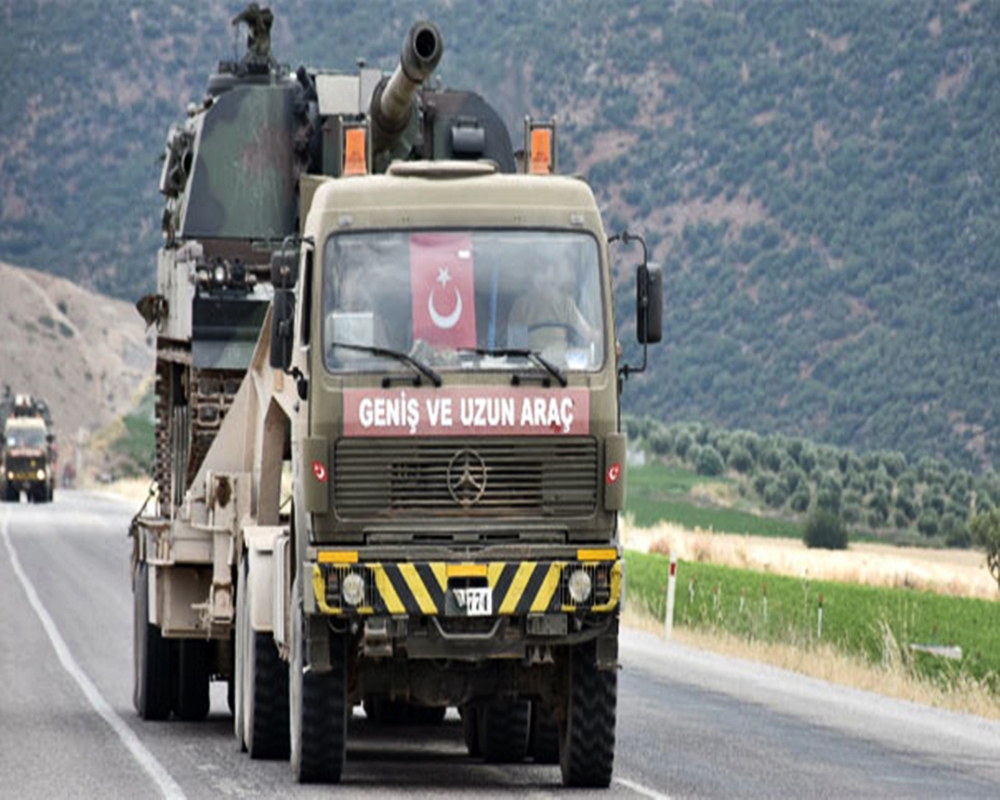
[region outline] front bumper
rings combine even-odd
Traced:
[[[357,560],[355,554],[326,551],[311,566],[313,611],[326,615],[362,617],[376,615],[458,618],[520,616],[531,614],[607,614],[617,609],[621,597],[623,562],[616,557],[606,560],[489,562],[485,563],[451,562],[365,562]],[[586,574],[591,589],[587,596],[574,598],[569,584],[576,573]],[[345,582],[354,581],[355,599],[359,584],[363,592],[360,599],[350,603],[350,592],[345,592]]]
[[[612,548],[592,552],[600,558],[568,560],[463,562],[429,561],[417,562],[353,561],[341,554],[322,552],[312,566],[312,591],[305,593],[306,611],[337,626],[338,619],[359,633],[362,655],[385,659],[404,649],[409,659],[446,658],[472,660],[515,657],[541,663],[551,660],[551,648],[595,639],[608,641],[606,659],[611,664],[617,656],[615,644],[623,581],[623,563]],[[579,584],[590,580],[588,597],[580,597]],[[354,584],[350,592],[344,586],[350,575]]]

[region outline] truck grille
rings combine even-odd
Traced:
[[[595,440],[589,438],[455,439],[433,441],[342,439],[336,445],[334,463],[334,505],[341,518],[397,516],[397,512],[418,512],[444,516],[582,516],[595,512],[598,486],[597,450]]]

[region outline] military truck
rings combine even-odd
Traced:
[[[39,503],[52,502],[54,494],[55,476],[54,439],[43,416],[29,416],[25,414],[11,414],[3,424],[3,446],[0,450],[0,496],[5,502],[19,502],[21,493],[25,493],[29,501]]]
[[[507,126],[475,92],[433,89],[427,83],[443,52],[441,32],[430,22],[415,23],[406,38],[398,67],[390,76],[362,67],[357,74],[278,65],[270,51],[269,10],[251,7],[233,21],[248,26],[247,55],[221,65],[204,102],[170,132],[160,188],[167,197],[157,292],[138,303],[148,322],[157,327],[157,486],[155,509],[134,519],[135,707],[143,719],[204,718],[209,708],[209,680],[228,680],[236,737],[252,758],[289,758],[298,782],[338,782],[343,772],[351,709],[361,704],[376,719],[394,710],[459,708],[469,752],[490,762],[558,762],[566,785],[607,786],[613,775],[618,667],[618,624],[624,581],[616,515],[624,503],[626,442],[619,425],[619,396],[628,375],[645,367],[645,345],[661,339],[662,289],[658,270],[644,263],[637,269],[637,338],[643,344],[643,365],[627,366],[617,358],[608,240],[591,190],[579,179],[556,175],[556,124],[526,120],[523,155],[517,159]]]

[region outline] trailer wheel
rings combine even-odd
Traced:
[[[174,710],[177,716],[183,721],[200,721],[206,718],[210,709],[210,697],[209,642],[205,640],[184,639],[177,643],[176,674],[176,691]]]
[[[246,599],[246,556],[244,552],[242,564],[237,575],[236,598],[236,609],[233,675],[231,684],[234,701],[233,713],[234,719],[234,730],[241,752],[246,752],[245,706],[246,704],[244,666],[248,657],[247,636],[248,622],[248,613]]]
[[[563,784],[567,786],[605,788],[611,783],[614,757],[617,689],[617,673],[612,670],[602,671],[597,669],[596,643],[592,641],[572,648],[569,652],[569,688],[565,719],[560,725],[560,762]]]
[[[347,724],[349,707],[347,701],[347,661],[346,634],[330,633],[330,670],[326,672],[306,672],[304,646],[305,626],[297,577],[292,592],[293,609],[291,631],[292,638],[289,676],[291,759],[293,773],[298,783],[337,783],[341,780],[346,754]]]
[[[531,702],[531,730],[529,744],[529,754],[533,757],[535,764],[559,764],[559,730],[556,722],[552,715],[538,700]]]
[[[165,720],[171,712],[172,689],[172,647],[170,642],[162,637],[160,627],[148,622],[148,565],[141,561],[137,567],[134,594],[134,681],[133,702],[138,715],[145,720]]]
[[[491,703],[481,708],[478,715],[479,725],[478,740],[483,757],[489,763],[516,763],[525,760],[528,752],[529,717],[530,702],[526,700],[508,700]]]
[[[287,759],[289,754],[289,741],[288,670],[280,657],[272,633],[253,631],[250,618],[250,585],[252,578],[248,570],[248,559],[244,559],[243,568],[242,597],[239,601],[240,615],[237,620],[237,630],[242,633],[242,643],[238,645],[237,659],[243,659],[243,669],[239,670],[242,690],[242,744],[253,759]]]

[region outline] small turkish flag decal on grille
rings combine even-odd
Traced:
[[[611,465],[607,471],[606,480],[609,485],[616,483],[621,473],[621,466],[620,462],[617,462]]]
[[[324,464],[318,460],[312,462],[312,472],[316,479],[321,483],[325,483],[328,477],[328,473]]]

